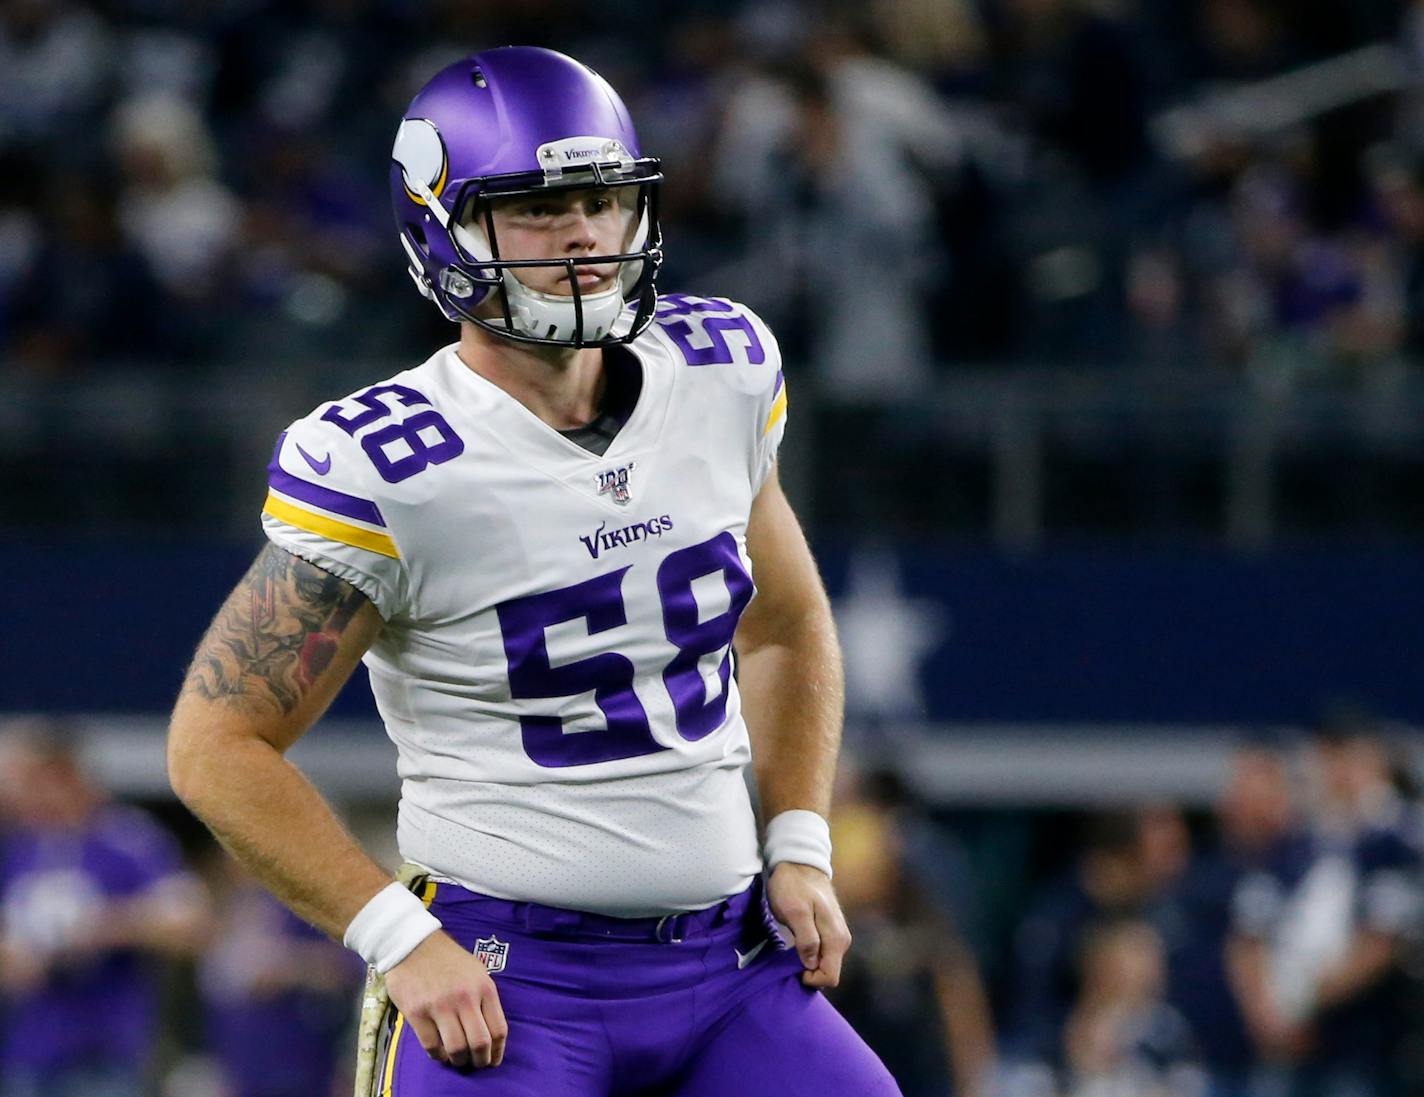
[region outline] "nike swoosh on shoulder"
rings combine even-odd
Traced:
[[[746,968],[766,946],[768,942],[765,939],[744,954],[734,947],[734,952],[737,957],[737,963],[738,971]]]
[[[318,475],[325,475],[331,469],[331,457],[330,452],[319,460],[307,452],[299,443],[295,443],[296,447],[301,455]]]

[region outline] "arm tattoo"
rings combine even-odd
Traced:
[[[350,584],[270,543],[265,547],[218,614],[204,638],[189,669],[182,692],[223,701],[255,715],[290,714],[332,661],[341,635],[368,599]]]

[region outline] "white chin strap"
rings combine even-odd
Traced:
[[[594,293],[581,293],[582,331],[579,336],[578,314],[572,296],[543,293],[526,286],[507,268],[502,274],[504,292],[507,298],[514,329],[519,333],[539,338],[572,341],[578,335],[582,341],[598,341],[608,335],[623,309],[624,302],[621,283],[616,281],[610,289]]]
[[[595,293],[580,293],[583,324],[580,334],[576,307],[572,296],[546,293],[529,288],[509,269],[502,271],[502,286],[508,302],[513,328],[516,333],[541,339],[592,342],[608,337],[623,310],[626,296],[636,284],[643,267],[643,262],[624,262],[611,288]],[[462,248],[478,260],[491,259],[491,253],[482,233],[449,219],[447,214],[442,220]],[[648,217],[645,209],[628,251],[637,251],[645,245],[648,228]]]

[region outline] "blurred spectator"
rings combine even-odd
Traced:
[[[1052,1074],[1059,1064],[1063,1027],[1079,991],[1079,961],[1090,927],[1109,919],[1140,917],[1160,900],[1175,866],[1180,867],[1180,837],[1165,839],[1152,831],[1163,826],[1155,811],[1106,813],[1089,820],[1075,866],[1064,876],[1049,882],[1031,901],[1015,936],[1006,1010],[1004,1053],[1007,1074],[1023,1079],[1005,1083],[1012,1094],[1041,1092],[1041,1079]]]
[[[1197,1064],[1191,1033],[1185,1019],[1165,1001],[1166,971],[1164,947],[1158,932],[1145,922],[1128,920],[1096,927],[1085,937],[1081,959],[1081,991],[1065,1025],[1063,1058],[1067,1083],[1063,1088],[1067,1097],[1203,1097],[1207,1092],[1205,1075]]]
[[[727,107],[716,162],[718,194],[745,222],[745,261],[735,268],[744,284],[732,288],[779,320],[790,344],[815,362],[820,380],[851,396],[906,396],[923,389],[928,378],[933,330],[925,305],[931,275],[946,265],[937,245],[933,173],[950,171],[960,160],[965,136],[956,119],[921,78],[868,50],[859,32],[832,19],[819,29],[801,58],[740,82]]]
[[[1314,230],[1307,217],[1304,199],[1294,179],[1279,169],[1263,167],[1247,171],[1234,192],[1232,208],[1243,266],[1228,279],[1232,292],[1257,303],[1252,311],[1238,313],[1247,326],[1240,335],[1256,342],[1260,362],[1286,379],[1301,369],[1321,369],[1332,362],[1377,349],[1361,330],[1366,307],[1365,284],[1360,268],[1342,241]],[[1303,170],[1311,170],[1309,147],[1299,152]]]
[[[222,273],[234,244],[241,215],[237,200],[216,178],[217,152],[201,114],[189,104],[171,96],[146,95],[120,105],[113,122],[113,139],[124,182],[119,214],[126,235],[144,255],[164,288],[174,297],[196,304],[207,300],[220,288]]]
[[[1412,846],[1409,814],[1392,787],[1386,752],[1368,724],[1353,716],[1323,728],[1314,741],[1311,756],[1314,795],[1310,861],[1287,872],[1260,874],[1243,880],[1239,901],[1245,909],[1236,961],[1248,1020],[1266,1052],[1288,1067],[1291,1097],[1387,1097],[1404,1092],[1399,1075],[1399,1057],[1405,1032],[1407,987],[1402,965],[1422,918],[1419,852]]]
[[[885,817],[893,828],[895,846],[903,863],[903,873],[923,902],[934,908],[972,952],[978,953],[983,936],[983,916],[973,868],[967,851],[957,837],[932,818],[920,797],[897,771],[883,767],[870,767],[858,774],[850,763],[843,761],[839,773],[845,787],[838,786],[837,799],[861,804]]]
[[[1251,1038],[1229,972],[1227,951],[1236,916],[1235,898],[1243,878],[1251,874],[1275,872],[1284,876],[1309,857],[1309,842],[1298,823],[1285,755],[1270,745],[1250,745],[1241,748],[1234,756],[1228,781],[1216,804],[1214,842],[1195,859],[1171,897],[1173,916],[1168,929],[1168,999],[1190,1026],[1201,1065],[1208,1075],[1210,1097],[1249,1097],[1262,1091],[1258,1069],[1259,1053]]]
[[[1149,137],[1149,70],[1160,68],[1129,7],[1082,3],[1078,0],[1017,0],[997,6],[995,90],[1028,144],[1030,160],[1025,198],[1015,211],[1016,242],[1025,254],[1023,281],[1029,296],[1019,345],[1024,352],[1055,362],[1106,363],[1121,361],[1127,353],[1127,305],[1143,289],[1131,281],[1141,273],[1128,270],[1133,249],[1145,237],[1157,232],[1164,212],[1166,178]]]
[[[1151,57],[1133,37],[1130,18],[1109,8],[1070,0],[1011,0],[1000,9],[998,78],[1005,96],[1014,102],[1031,132],[1050,147],[1067,156],[1094,187],[1110,189],[1139,175],[1153,159],[1147,131],[1147,86],[1144,69]]]
[[[172,838],[139,810],[115,805],[81,768],[74,745],[64,728],[38,720],[9,725],[0,736],[0,803],[7,826],[0,840],[0,1092],[6,1097],[137,1097],[145,1092],[157,1031],[157,958],[193,954],[202,944],[208,910],[203,888],[185,871]]]
[[[983,19],[976,5],[968,0],[873,0],[869,6],[871,19],[890,56],[928,78],[939,88],[964,86],[983,79],[988,50],[988,41]]]
[[[19,302],[39,266],[42,232],[32,193],[36,168],[29,159],[15,152],[0,150],[0,348],[14,346]]]
[[[1397,318],[1404,327],[1400,337],[1404,350],[1416,361],[1424,354],[1424,154],[1393,146],[1377,151],[1372,163],[1374,196],[1383,216],[1386,246],[1397,274],[1395,285]]]
[[[75,167],[75,159],[90,152],[78,135],[89,131],[102,102],[110,72],[110,37],[101,19],[89,5],[65,0],[13,0],[0,7],[0,148],[17,143],[44,144],[55,168]]]
[[[110,184],[86,176],[59,180],[42,206],[49,232],[37,239],[27,275],[16,288],[11,308],[18,362],[35,374],[52,374],[93,369],[97,365],[143,362],[162,349],[159,289],[147,260],[124,238],[117,219],[115,188]],[[170,340],[165,350],[171,355],[176,348]]]
[[[869,800],[843,796],[832,817],[837,890],[857,943],[847,956],[840,986],[830,995],[834,1003],[885,1063],[907,1097],[934,1097],[950,1093],[965,1097],[982,1097],[992,1068],[993,1038],[987,1000],[973,954],[942,907],[936,904],[907,857],[906,836],[894,818]]]
[[[1180,808],[1171,804],[1152,804],[1137,810],[1138,841],[1143,870],[1149,895],[1159,899],[1178,885],[1192,858],[1192,840]]]
[[[338,1063],[349,1058],[351,1029],[365,968],[355,955],[297,918],[254,881],[225,853],[216,853],[213,869],[220,912],[211,944],[201,962],[200,983],[206,1008],[210,1046],[222,1070],[226,1097],[328,1097],[340,1080],[349,1091],[350,1079],[338,1077]]]

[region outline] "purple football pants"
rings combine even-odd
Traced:
[[[899,1088],[879,1060],[820,993],[801,986],[798,955],[781,941],[758,885],[708,910],[658,919],[618,919],[490,898],[441,883],[431,907],[455,940],[487,958],[510,1029],[505,1058],[500,1067],[462,1072],[429,1059],[409,1028],[398,1020],[380,1092],[391,1097],[819,1097],[899,1097]]]

